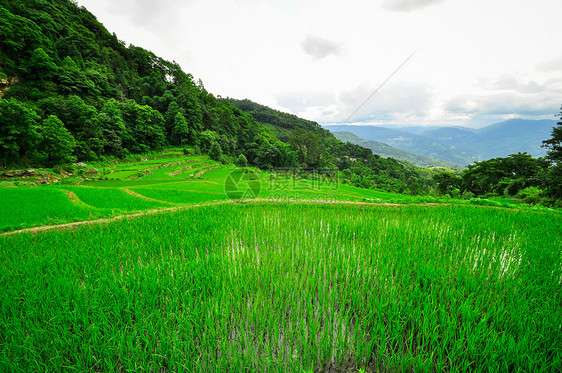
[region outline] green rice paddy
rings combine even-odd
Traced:
[[[500,200],[443,201],[429,197],[410,197],[298,177],[281,184],[262,171],[238,183],[239,188],[249,188],[258,176],[260,188],[258,200],[203,206],[228,200],[224,182],[234,170],[201,156],[183,157],[172,154],[166,157],[113,166],[111,174],[134,171],[133,177],[33,188],[0,188],[0,231],[194,205],[198,207],[67,229],[0,235],[0,372],[46,371],[271,372],[499,372],[556,372],[562,370],[562,220],[556,211],[526,208]]]
[[[562,365],[561,251],[562,233],[559,219],[549,215],[467,206],[353,206],[261,203],[212,206],[87,227],[71,231],[52,231],[33,236],[29,233],[0,238],[1,333],[0,366],[4,371],[59,370],[102,371],[309,371],[557,371]]]

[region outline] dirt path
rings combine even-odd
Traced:
[[[71,201],[77,201],[78,199],[75,193],[63,189],[64,192],[68,197]]]
[[[151,215],[164,212],[168,212],[192,208],[224,204],[233,202],[229,200],[227,201],[220,201],[203,204],[198,204],[174,207],[160,209],[148,210],[143,212],[127,214],[107,218],[103,218],[92,220],[74,222],[54,225],[49,225],[27,228],[1,233],[0,236],[5,236],[28,232],[31,233],[35,233],[57,229],[69,229],[76,228],[81,226],[97,224],[104,224],[115,221]]]
[[[124,188],[123,190],[128,194],[132,196],[140,198],[148,201],[161,203],[163,204],[174,205],[174,203],[165,201],[159,200],[144,196],[140,194],[130,190],[131,189]]]
[[[0,233],[0,236],[7,236],[22,233],[36,233],[58,229],[72,229],[82,226],[98,224],[106,224],[110,222],[140,217],[162,213],[188,209],[234,203],[239,204],[251,203],[276,204],[300,203],[305,204],[349,205],[372,206],[395,207],[402,207],[415,205],[424,206],[443,206],[448,204],[429,203],[425,204],[408,204],[386,203],[376,203],[356,201],[309,200],[279,200],[253,199],[251,200],[225,200],[206,203],[181,206],[150,210],[142,212],[121,215],[108,218],[103,218],[92,220],[82,221],[53,225],[49,225],[26,228],[7,232]]]

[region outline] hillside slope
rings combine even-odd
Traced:
[[[214,146],[216,158],[224,157],[233,159],[243,153],[251,163],[262,164],[264,158],[259,149],[263,146],[274,146],[276,155],[268,158],[267,165],[281,167],[291,165],[296,158],[289,148],[249,115],[245,114],[225,101],[217,99],[174,62],[167,61],[142,48],[126,44],[113,35],[86,9],[69,0],[48,1],[36,0],[7,1],[0,0],[0,36],[0,78],[1,86],[0,117],[0,167],[14,165],[50,165],[78,160],[89,160],[108,155],[122,157],[128,154],[160,149],[170,145],[199,147],[206,152]]]
[[[415,168],[373,155],[369,149],[341,142],[317,124],[261,107],[251,115],[233,106],[227,99],[218,99],[206,90],[201,81],[197,82],[176,63],[165,60],[142,48],[126,44],[113,35],[86,9],[69,0],[22,0],[17,2],[0,0],[0,95],[0,168],[51,166],[83,160],[94,160],[105,157],[123,157],[172,146],[183,147],[194,153],[206,152],[215,160],[242,165],[251,164],[264,169],[277,168],[301,170],[324,170],[337,168],[345,173],[345,181],[357,186],[420,193],[427,188]]]

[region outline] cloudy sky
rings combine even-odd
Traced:
[[[209,92],[226,97],[245,98],[322,123],[387,123],[417,125],[462,125],[478,127],[511,118],[554,119],[562,103],[562,28],[560,24],[561,0],[307,0],[77,0],[123,41],[143,47],[168,60],[174,60],[197,79],[201,79]]]

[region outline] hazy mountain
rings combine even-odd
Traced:
[[[451,146],[434,140],[426,136],[419,135],[395,129],[386,128],[382,126],[346,125],[326,125],[325,128],[329,129],[333,128],[339,131],[343,131],[350,132],[366,140],[371,140],[385,143],[399,149],[415,154],[436,159],[442,159],[457,164],[461,164],[465,165],[471,163],[473,160],[470,155],[454,150]]]
[[[482,137],[477,134],[473,131],[467,129],[456,127],[442,127],[440,128],[421,132],[420,135],[428,137],[436,141],[449,145],[457,146],[461,146],[468,143],[479,142],[483,140]]]
[[[334,132],[335,137],[344,142],[348,142],[359,145],[363,147],[371,149],[374,153],[386,158],[393,158],[399,160],[406,161],[421,167],[437,166],[451,168],[462,168],[463,165],[447,161],[418,155],[402,150],[381,142],[370,140],[366,140],[349,132]]]
[[[364,139],[381,142],[414,154],[440,159],[455,163],[465,164],[497,157],[506,157],[517,152],[526,152],[538,158],[546,154],[545,149],[541,148],[542,141],[550,137],[552,129],[556,124],[556,120],[534,120],[512,119],[475,130],[470,128],[456,126],[442,127],[430,127],[392,126],[380,125],[376,126],[342,125],[325,126],[324,128],[350,132]]]

